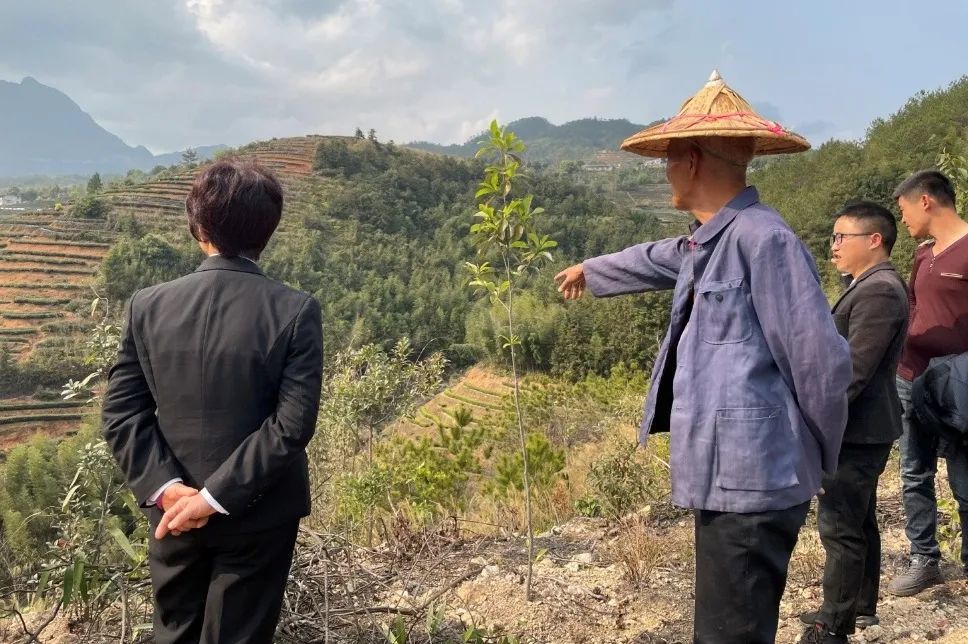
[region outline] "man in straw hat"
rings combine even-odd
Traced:
[[[848,345],[835,329],[812,257],[778,213],[761,203],[755,188],[746,186],[746,168],[754,155],[798,152],[810,148],[803,138],[760,116],[716,74],[672,119],[627,138],[621,148],[647,156],[666,158],[673,205],[696,216],[691,235],[638,245],[564,269],[555,279],[566,299],[580,298],[586,287],[598,297],[674,288],[670,326],[656,360],[640,432],[642,443],[653,432],[671,431],[672,497],[675,504],[695,510],[696,550],[695,642],[714,643],[773,643],[789,560],[812,497],[819,491],[822,473],[835,471],[845,425],[851,368]]]

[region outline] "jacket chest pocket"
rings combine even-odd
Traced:
[[[748,340],[752,335],[752,322],[747,299],[747,292],[744,286],[744,280],[741,278],[727,281],[709,281],[698,286],[696,296],[696,311],[702,339],[709,344],[739,343]]]

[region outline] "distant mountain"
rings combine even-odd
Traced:
[[[147,170],[158,164],[168,165],[181,161],[181,152],[156,156],[143,146],[130,146],[98,124],[63,92],[42,84],[30,77],[25,77],[20,83],[0,81],[0,176],[56,175],[105,173],[122,173],[134,168]],[[210,146],[197,149],[201,158],[204,151],[225,146]]]
[[[168,166],[178,164],[182,162],[182,155],[184,151],[173,152],[161,154],[154,157],[153,165],[164,165]],[[192,148],[198,156],[200,161],[213,158],[216,153],[222,150],[229,149],[229,146],[220,144],[218,145],[203,146]]]
[[[528,148],[526,155],[532,161],[555,163],[564,160],[576,160],[589,159],[597,152],[604,150],[617,150],[624,139],[648,126],[633,123],[625,119],[609,119],[587,118],[556,125],[541,117],[528,117],[511,122],[506,126],[525,141]],[[476,152],[487,134],[483,132],[462,144],[443,145],[426,142],[407,143],[407,147],[455,156],[472,157]]]

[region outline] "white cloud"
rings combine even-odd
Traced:
[[[477,133],[496,115],[509,119],[541,114],[557,122],[592,115],[588,110],[606,109],[611,98],[605,89],[626,75],[627,62],[613,55],[648,35],[653,17],[668,9],[668,0],[560,0],[551,5],[543,0],[495,0],[486,6],[470,0],[425,0],[417,4],[396,0],[181,0],[177,3],[69,4],[51,0],[32,0],[31,9],[0,7],[0,49],[24,55],[0,55],[0,61],[25,60],[30,64],[0,62],[0,76],[15,78],[29,74],[68,93],[103,125],[132,144],[144,144],[156,151],[220,142],[238,145],[255,139],[309,133],[351,134],[355,127],[376,128],[382,139],[459,142]],[[3,32],[3,24],[18,24],[31,19],[37,24],[30,39]],[[50,38],[37,39],[35,34],[45,29]]]

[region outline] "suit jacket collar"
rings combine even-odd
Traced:
[[[875,265],[868,269],[856,278],[846,290],[841,295],[833,306],[831,311],[835,311],[839,305],[848,294],[860,283],[876,273],[882,271],[891,271],[896,273],[896,269],[890,261],[886,261]]]
[[[751,206],[759,201],[758,190],[752,186],[747,186],[731,200],[705,224],[698,225],[698,221],[693,224],[693,233],[691,238],[695,243],[703,244],[712,239],[726,228],[735,218],[739,212]]]
[[[206,258],[196,270],[198,272],[212,270],[225,270],[255,274],[260,275],[265,275],[258,265],[253,261],[243,257],[228,257],[220,255],[213,255]]]

